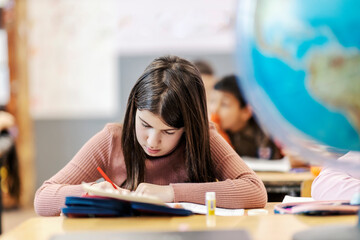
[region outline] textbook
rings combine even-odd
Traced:
[[[289,172],[291,168],[291,165],[289,160],[287,156],[281,159],[272,159],[272,160],[256,158],[248,157],[242,157],[243,161],[247,164],[248,167],[255,171],[263,171],[284,172]]]
[[[296,197],[288,195],[285,195],[284,199],[283,199],[282,203],[286,203],[303,202],[309,202],[316,201],[312,198],[310,197]]]
[[[274,214],[298,214],[314,216],[339,215],[353,215],[357,214],[360,209],[360,205],[354,205],[350,204],[350,201],[335,200],[321,201],[314,201],[308,200],[310,201],[302,201],[282,203],[274,206]]]
[[[62,213],[68,217],[124,217],[131,216],[150,215],[183,216],[188,216],[193,214],[192,211],[181,208],[177,208],[168,206],[158,198],[152,196],[140,195],[133,193],[135,192],[123,193],[114,189],[102,189],[95,185],[92,186],[87,183],[83,183],[82,185],[86,194],[80,197],[70,196],[66,197],[65,202],[66,207],[62,208]]]
[[[101,188],[96,185],[92,185],[88,183],[82,183],[82,186],[85,192],[91,195],[106,197],[122,200],[130,202],[135,201],[133,202],[138,202],[151,204],[158,205],[166,206],[166,205],[163,201],[158,198],[154,196],[146,195],[141,195],[137,194],[134,192],[122,192],[118,190],[114,189],[107,188],[105,189]]]

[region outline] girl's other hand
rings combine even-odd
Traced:
[[[160,185],[145,183],[141,183],[137,188],[135,191],[135,193],[142,195],[149,195],[158,197],[160,199],[165,202],[173,202],[174,200],[174,192],[172,187],[168,185]]]

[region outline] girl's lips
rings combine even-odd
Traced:
[[[159,152],[160,150],[155,149],[154,151],[154,149],[146,148],[148,153],[153,154],[155,154]]]

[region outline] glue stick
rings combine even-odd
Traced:
[[[207,212],[207,216],[215,216],[216,202],[215,192],[206,192],[206,200]]]

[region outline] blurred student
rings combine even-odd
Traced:
[[[333,167],[324,167],[317,178],[313,181],[311,193],[313,198],[316,200],[351,200],[356,193],[360,193],[360,171],[352,171],[352,172],[340,169],[337,169]],[[349,162],[356,164],[357,167],[360,167],[360,152],[350,152],[345,155],[341,157],[338,161],[346,163]]]
[[[16,133],[15,128],[15,118],[9,113],[5,111],[0,111],[0,160],[2,164],[0,172],[1,176],[1,187],[0,191],[2,191],[10,196],[13,200],[12,202],[7,198],[3,198],[4,206],[9,207],[17,206],[19,200],[20,192],[20,181],[18,169],[18,161],[15,144]]]
[[[14,127],[15,125],[15,121],[13,116],[9,113],[5,111],[1,111],[0,109],[0,158],[6,151],[7,153],[9,148],[10,149],[14,142],[13,135],[12,137],[9,133],[10,129]]]
[[[255,121],[252,110],[245,100],[242,95],[235,75],[230,75],[223,78],[218,82],[214,86],[216,97],[216,104],[213,105],[211,119],[219,124],[220,130],[225,131],[231,144],[235,150],[240,156],[245,156],[266,159],[279,159],[283,157],[280,150],[270,138],[259,126]]]
[[[145,70],[133,87],[129,96],[123,124],[107,124],[105,128],[88,141],[69,163],[53,177],[43,183],[36,193],[34,204],[35,210],[39,215],[48,216],[59,215],[65,201],[65,196],[80,196],[83,192],[81,182],[94,182],[101,177],[96,169],[99,165],[113,182],[123,189],[134,191],[139,194],[153,195],[166,202],[188,202],[204,204],[206,192],[212,191],[216,193],[217,206],[227,208],[263,208],[267,200],[266,191],[262,182],[213,128],[209,127],[204,86],[199,72],[195,66],[186,60],[175,56],[156,58]]]
[[[9,113],[0,110],[0,157],[3,157],[9,150],[12,146],[14,142],[14,141],[13,137],[9,134],[9,130],[13,127],[14,127],[15,123],[14,117]]]
[[[211,65],[207,61],[203,60],[197,60],[193,62],[193,63],[199,71],[201,75],[203,82],[206,94],[206,99],[208,108],[208,112],[210,115],[210,111],[209,111],[213,95],[213,90],[214,86],[217,81],[214,71]]]
[[[15,139],[17,135],[17,129],[15,125],[15,117],[6,111],[6,107],[9,102],[10,98],[10,88],[9,79],[2,76],[0,79],[0,158],[1,166],[0,170],[1,180],[1,186],[0,190],[3,194],[2,200],[4,208],[9,208],[16,207],[18,204],[20,193],[20,186],[19,167],[19,163],[17,155],[15,143]]]
[[[9,113],[5,111],[1,111],[0,109],[0,132],[4,130],[8,130],[15,125],[15,120],[13,116]]]

